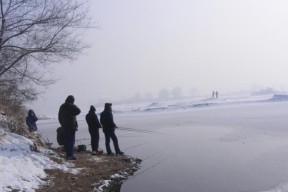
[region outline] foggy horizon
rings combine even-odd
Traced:
[[[59,79],[55,84],[45,88],[37,101],[27,105],[42,114],[46,111],[57,111],[68,95],[73,94],[76,99],[75,103],[86,107],[100,100],[112,102],[131,98],[138,95],[144,97],[148,95],[157,97],[161,90],[166,89],[170,91],[175,88],[180,87],[183,96],[198,95],[211,95],[213,90],[223,94],[242,92],[251,92],[265,89],[269,87],[276,91],[286,91],[288,82],[287,70],[288,52],[288,24],[286,20],[288,13],[288,2],[283,0],[272,1],[262,0],[227,1],[223,0],[215,1],[210,0],[198,1],[190,1],[186,0],[174,1],[153,0],[141,1],[124,0],[120,1],[112,1],[95,0],[90,2],[90,14],[97,28],[87,30],[83,40],[88,43],[91,47],[87,49],[74,61],[70,63],[67,62],[53,66],[54,70],[53,78]],[[86,108],[81,111],[86,113]]]

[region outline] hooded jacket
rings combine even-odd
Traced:
[[[104,110],[100,115],[100,121],[102,125],[103,129],[104,134],[105,133],[107,132],[111,132],[115,131],[116,124],[114,123],[113,116],[111,109],[111,105],[113,104],[105,104],[105,106]]]
[[[65,103],[61,105],[59,110],[58,117],[59,122],[66,132],[67,131],[77,131],[78,125],[76,118],[76,116],[80,114],[81,110],[75,105],[74,104],[75,98],[71,95],[66,98]]]
[[[35,114],[33,110],[30,109],[28,112],[28,116],[26,118],[26,123],[30,130],[31,131],[37,131],[38,127],[37,129],[37,125],[36,122],[38,119]]]
[[[95,108],[92,106],[91,106],[89,111],[87,115],[86,116],[86,121],[88,125],[89,131],[89,132],[98,131],[99,128],[101,128],[101,125],[95,112]]]

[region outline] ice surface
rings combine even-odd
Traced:
[[[122,105],[113,105],[115,122],[119,127],[127,128],[116,130],[121,148],[126,154],[138,157],[143,160],[141,169],[122,186],[122,190],[127,192],[162,191],[168,192],[172,191],[223,192],[281,192],[288,191],[288,117],[288,104],[286,95],[263,95],[261,96],[234,96],[216,99],[206,98],[172,100],[163,102]],[[43,169],[51,167],[57,167],[67,171],[68,165],[60,167],[52,162],[42,153],[37,153],[30,150],[31,141],[23,137],[7,132],[0,128],[0,191],[11,191],[12,187],[24,191],[34,191],[40,184],[44,183],[45,174]],[[39,121],[39,129],[44,139],[48,139],[56,147],[56,129],[60,126],[56,119]],[[87,125],[84,119],[84,113],[78,118],[79,130],[76,135],[76,144],[85,144],[90,148],[90,138]],[[100,147],[105,150],[103,133],[100,134]]]

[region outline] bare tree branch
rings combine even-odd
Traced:
[[[13,0],[0,0],[0,91],[6,88],[10,90],[18,90],[16,93],[26,95],[25,90],[30,92],[28,95],[33,95],[32,90],[35,90],[32,85],[41,85],[46,86],[54,81],[37,76],[34,70],[36,66],[43,66],[46,68],[49,64],[61,61],[67,59],[71,60],[77,56],[87,46],[81,43],[81,39],[78,35],[82,30],[90,27],[90,20],[87,15],[87,8],[85,3],[80,3],[76,0]],[[1,87],[1,82],[10,82],[11,86],[6,85]],[[23,98],[35,98],[34,96],[29,97],[24,96]]]

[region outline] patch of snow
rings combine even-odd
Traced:
[[[139,159],[133,159],[132,157],[131,162],[131,163],[135,163],[135,167],[130,169],[123,170],[110,176],[110,179],[106,180],[102,180],[99,182],[94,184],[94,187],[93,191],[98,192],[102,192],[106,186],[107,187],[112,184],[111,183],[115,182],[116,183],[120,183],[127,179],[128,177],[128,176],[132,175],[132,172],[130,172],[134,169],[136,170],[138,165],[137,162],[138,161],[139,163]]]
[[[111,181],[112,180],[103,180],[98,183],[94,185],[96,186],[93,191],[96,192],[103,192],[104,188],[109,186],[109,185]]]
[[[91,161],[96,162],[102,162],[103,160],[103,158],[95,156],[94,155],[91,159]]]
[[[267,94],[265,95],[240,95],[234,96],[236,95],[230,96],[228,95],[217,98],[207,97],[192,98],[178,99],[173,99],[164,101],[160,101],[148,103],[149,102],[143,103],[137,103],[129,105],[119,105],[115,104],[112,111],[116,114],[121,114],[124,112],[163,112],[177,110],[189,109],[203,107],[207,107],[217,105],[238,104],[258,102],[270,102],[274,95],[272,94]],[[283,101],[283,98],[275,100],[275,97],[273,101]],[[288,94],[286,98],[288,101]]]
[[[76,174],[79,172],[73,169],[69,169],[67,165],[63,164],[61,165],[54,162],[49,157],[45,155],[44,150],[41,152],[37,152],[31,151],[34,145],[32,141],[22,136],[13,133],[5,132],[3,128],[0,128],[0,187],[0,191],[8,192],[14,189],[21,191],[29,192],[33,192],[41,185],[45,184],[47,182],[45,181],[46,175],[43,169],[50,169],[55,168],[71,172]]]
[[[118,174],[117,172],[116,174],[112,175],[111,175],[110,179],[114,180],[115,179],[126,179],[127,177],[128,176]]]

